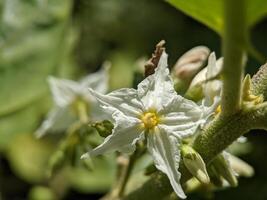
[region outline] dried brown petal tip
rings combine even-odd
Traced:
[[[157,67],[159,61],[162,54],[165,49],[164,44],[165,46],[165,42],[166,41],[162,40],[156,45],[156,48],[153,54],[152,53],[152,57],[146,62],[145,67],[145,77],[146,77],[153,74],[155,72],[155,68]]]

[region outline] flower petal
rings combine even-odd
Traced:
[[[125,116],[120,112],[115,112],[114,111],[113,116],[115,119],[116,123],[111,135],[106,138],[105,139],[103,143],[88,153],[83,155],[82,158],[85,158],[89,156],[93,156],[116,150],[125,153],[131,153],[135,150],[135,146],[136,142],[143,139],[144,138],[144,134],[142,130],[141,131],[140,121],[137,119]]]
[[[80,91],[80,87],[78,83],[74,81],[64,79],[60,79],[50,76],[48,79],[52,93],[55,104],[62,107],[65,106],[69,105],[74,100],[77,95],[77,92]]]
[[[213,103],[215,96],[219,96],[220,94],[222,83],[222,81],[220,80],[210,80],[205,84],[204,89],[205,101],[205,105],[209,106],[210,105]],[[206,76],[206,80],[208,80],[217,76],[218,76],[222,68],[223,60],[223,58],[221,58],[216,61],[216,57],[214,52],[212,52],[209,57],[208,63]]]
[[[169,134],[163,129],[156,127],[155,132],[151,133],[148,134],[148,149],[154,160],[155,166],[161,171],[167,175],[173,188],[177,195],[181,198],[186,198],[186,196],[180,184],[180,180],[181,176],[180,172],[178,171],[180,159],[180,152],[178,148],[179,143],[178,142],[176,138],[171,135],[167,135]]]
[[[41,125],[35,133],[37,137],[41,137],[47,133],[48,132],[57,132],[65,130],[74,120],[75,122],[75,116],[71,114],[70,110],[68,108],[64,107],[56,107],[50,111],[46,119]]]
[[[112,112],[119,111],[123,113],[128,116],[137,117],[142,113],[143,107],[143,106],[140,100],[139,100],[135,89],[131,89],[123,88],[125,89],[120,89],[112,92],[106,95],[103,95],[91,89],[90,90],[91,94],[101,103],[104,108]]]
[[[176,93],[173,86],[173,83],[169,74],[169,70],[167,66],[167,53],[163,52],[159,61],[158,66],[155,71],[155,73],[151,75],[146,78],[140,83],[139,83],[137,91],[139,97],[143,103],[146,109],[155,108],[158,110],[162,110],[165,104],[168,104],[169,100],[170,99],[171,99],[173,95],[176,95]]]
[[[82,79],[80,82],[81,85],[85,91],[83,92],[88,94],[88,88],[91,88],[96,91],[102,94],[104,94],[107,92],[108,88],[108,83],[109,79],[108,74],[110,66],[110,64],[109,62],[105,62],[100,70],[94,73],[90,74]]]
[[[187,137],[193,135],[196,131],[198,127],[206,122],[205,116],[208,115],[204,112],[206,112],[205,107],[197,105],[197,104],[190,100],[188,100],[178,95],[173,97],[171,102],[165,107],[164,111],[161,112],[162,118],[159,126],[163,127],[168,130],[170,131],[170,133],[180,138]]]

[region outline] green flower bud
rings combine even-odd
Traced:
[[[211,166],[213,166],[216,172],[217,173],[225,179],[232,187],[236,187],[238,184],[238,182],[235,173],[230,165],[229,161],[228,160],[228,153],[224,152],[223,154],[220,154],[214,158],[211,164]]]
[[[62,167],[65,160],[65,155],[64,151],[60,150],[57,151],[53,154],[49,160],[48,165],[47,173],[47,177],[51,177],[55,171],[61,168]]]
[[[217,187],[223,187],[223,180],[221,176],[216,170],[214,166],[210,164],[211,165],[208,165],[207,169],[211,182]]]
[[[201,183],[207,184],[211,181],[207,172],[205,163],[199,153],[196,152],[193,148],[188,145],[183,145],[181,149],[182,158],[184,163],[186,167],[192,175],[198,179]]]
[[[251,78],[249,74],[247,74],[243,81],[243,85],[242,94],[243,104],[247,106],[248,106],[252,105],[251,106],[259,104],[263,102],[264,101],[263,96],[264,95],[261,95],[257,96],[252,94],[251,87],[252,83],[251,82]]]
[[[112,134],[112,129],[113,131],[114,126],[110,121],[106,120],[105,120],[101,122],[98,122],[92,125],[97,131],[98,132],[100,136],[105,137],[110,136],[108,135]]]

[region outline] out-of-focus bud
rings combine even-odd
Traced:
[[[172,76],[174,80],[175,86],[176,91],[180,93],[184,93],[187,89],[189,87],[190,83],[193,78],[201,69],[205,64],[209,54],[210,54],[210,50],[207,47],[203,46],[197,46],[188,51],[179,58],[174,66],[174,67],[172,71]]]
[[[203,46],[198,46],[196,47],[195,47],[183,54],[177,61],[175,65],[173,70],[174,76],[180,79],[185,80],[192,79],[197,72],[199,72],[205,63],[210,53],[210,51],[207,47]]]
[[[145,78],[144,73],[145,75],[145,70],[144,66],[146,65],[147,58],[143,57],[139,58],[136,62],[135,61],[134,68],[133,83],[132,84],[133,88],[137,88],[137,85]]]
[[[208,184],[210,181],[209,177],[207,172],[205,163],[199,153],[196,152],[191,146],[187,145],[183,145],[181,149],[181,153],[183,160],[184,163],[189,172],[201,182],[201,183]]]
[[[106,120],[103,120],[105,121],[95,123],[94,125],[93,123],[93,127],[96,129],[100,136],[105,137],[109,136],[111,134],[114,127],[114,126],[110,121]]]
[[[215,173],[219,173],[217,174],[221,176],[233,187],[235,187],[238,185],[238,181],[237,180],[236,175],[230,164],[229,159],[229,154],[226,152],[224,152],[215,157],[210,165],[212,166],[210,167],[214,167]]]
[[[55,152],[49,160],[48,166],[46,174],[49,179],[53,174],[56,171],[62,167],[64,163],[65,159],[65,154],[63,150],[59,149],[59,150]]]
[[[249,74],[247,74],[243,81],[242,96],[244,106],[251,106],[259,104],[263,102],[264,101],[263,96],[262,94],[258,96],[252,94],[251,89],[251,84],[252,86],[251,79],[251,78]]]
[[[34,186],[30,191],[28,197],[29,200],[40,200],[44,199],[49,200],[56,200],[57,198],[52,189],[48,187],[40,186]]]
[[[238,176],[251,177],[254,175],[254,171],[253,167],[249,165],[249,164],[237,157],[230,154],[229,155],[229,160],[230,164],[233,169],[235,173],[237,173]]]

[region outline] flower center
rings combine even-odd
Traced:
[[[141,121],[143,122],[143,126],[147,129],[152,129],[159,123],[159,119],[158,115],[154,112],[148,112],[144,113],[141,117]]]

